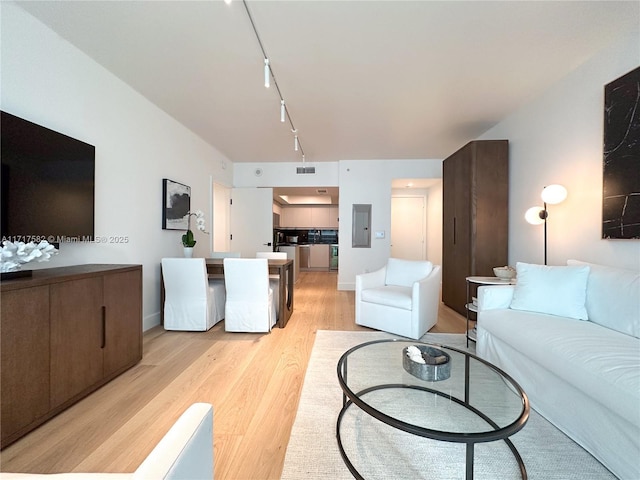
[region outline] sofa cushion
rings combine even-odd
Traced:
[[[364,302],[375,303],[408,310],[412,310],[412,288],[393,285],[386,285],[388,286],[376,287],[362,290],[361,299]]]
[[[411,287],[414,282],[421,280],[429,275],[434,267],[430,261],[417,261],[405,260],[393,258],[389,258],[387,262],[385,285],[394,285],[407,287]]]
[[[603,326],[640,339],[640,273],[628,270],[588,263],[576,260],[568,260],[567,265],[588,265],[590,269],[587,285],[586,306],[589,320]]]
[[[585,306],[587,281],[589,272],[589,266],[550,266],[536,265],[518,262],[516,266],[517,274],[517,281],[512,301],[510,305],[511,309],[535,312],[583,320],[588,319],[587,312]]]

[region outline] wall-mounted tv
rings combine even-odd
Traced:
[[[92,241],[94,237],[94,209],[95,147],[86,143],[5,112],[0,112],[1,173],[0,218],[2,240],[29,242],[45,239],[52,243],[72,241]]]

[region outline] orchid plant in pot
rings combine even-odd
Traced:
[[[204,213],[200,210],[195,211],[187,213],[187,231],[182,236],[182,245],[183,243],[185,257],[191,257],[193,253],[193,248],[197,242],[194,237],[193,232],[191,229],[191,217],[194,216],[196,223],[196,228],[205,233],[209,233],[205,231],[205,226]]]

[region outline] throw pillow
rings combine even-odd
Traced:
[[[587,283],[589,272],[589,266],[550,266],[536,265],[518,262],[516,266],[517,274],[517,282],[515,286],[513,298],[510,305],[510,309],[523,310],[560,316],[583,320],[588,320],[588,315],[585,307]]]
[[[586,306],[589,320],[600,325],[625,334],[640,338],[640,273],[629,270],[588,263],[575,260],[568,260],[567,265],[588,265],[590,269],[587,285]]]
[[[427,261],[417,261],[405,260],[393,258],[389,258],[387,262],[385,284],[388,285],[411,287],[413,283],[426,277],[431,273],[433,266],[431,262]]]

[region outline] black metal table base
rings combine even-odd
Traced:
[[[462,442],[458,435],[445,432],[434,432],[428,435],[424,433],[424,429],[414,428],[409,424],[387,417],[383,421],[372,414],[372,417],[404,432],[436,440],[458,443],[466,443],[466,480],[472,480],[474,476],[474,447],[476,443],[482,443],[483,439],[476,439]],[[444,397],[468,409],[481,418],[498,431],[500,427],[482,412],[468,403],[457,398],[434,389],[415,385],[397,384],[386,384],[367,388],[357,393],[357,397],[360,398],[368,393],[379,390],[395,388],[407,388],[425,391]],[[355,403],[343,394],[343,406],[337,418],[336,434],[339,451],[345,464],[353,476],[359,480],[364,480],[349,458],[344,448],[341,437],[341,425],[345,412]],[[509,438],[505,437],[501,439],[494,439],[489,441],[504,441],[512,452],[518,464],[522,480],[528,479],[525,465],[518,451]],[[360,409],[370,414],[365,407]]]

